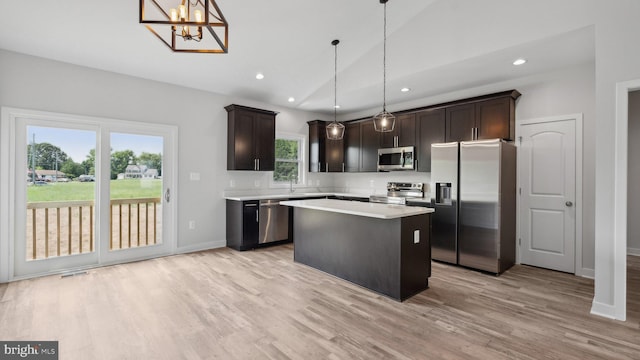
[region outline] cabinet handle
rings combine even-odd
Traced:
[[[395,135],[397,136],[394,136],[394,147],[398,147],[399,145],[399,136]]]
[[[320,162],[318,162],[317,167],[317,172],[320,172],[321,170],[321,166]]]
[[[256,223],[259,223],[259,211],[260,210],[256,209]]]
[[[342,172],[345,172],[345,165],[346,164],[342,163]]]
[[[328,172],[329,168],[329,164],[328,161],[325,165],[325,172],[328,173],[329,171]]]
[[[256,159],[257,161],[257,169],[259,172],[260,168],[260,159]]]
[[[471,140],[475,140],[475,127],[474,127],[471,129],[472,133]]]
[[[254,171],[258,170],[257,169],[257,159],[254,159]]]

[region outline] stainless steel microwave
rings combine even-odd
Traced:
[[[377,167],[378,171],[415,170],[415,147],[411,146],[409,147],[383,148],[378,150],[378,162]]]

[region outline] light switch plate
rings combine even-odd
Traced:
[[[420,241],[420,230],[414,230],[414,244],[418,244]]]
[[[200,173],[196,172],[191,172],[190,175],[190,180],[193,181],[200,181]]]

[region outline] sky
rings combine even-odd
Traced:
[[[96,133],[93,131],[47,127],[27,126],[27,142],[31,144],[35,133],[35,143],[47,142],[58,147],[63,151],[77,163],[80,163],[86,159],[90,150],[96,148]],[[113,151],[132,150],[138,157],[142,152],[155,153],[162,153],[162,137],[131,134],[116,133],[112,133],[111,138],[111,147]]]

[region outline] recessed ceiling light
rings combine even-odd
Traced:
[[[264,75],[261,73],[257,73],[256,75],[256,79],[260,80],[264,79]]]
[[[288,100],[288,102],[294,102],[295,100],[295,98],[291,97],[289,97]]]
[[[520,58],[516,60],[512,64],[517,66],[525,64],[528,61],[525,59]]]
[[[401,92],[407,92],[411,91],[411,89],[407,87],[405,87],[401,89]]]

